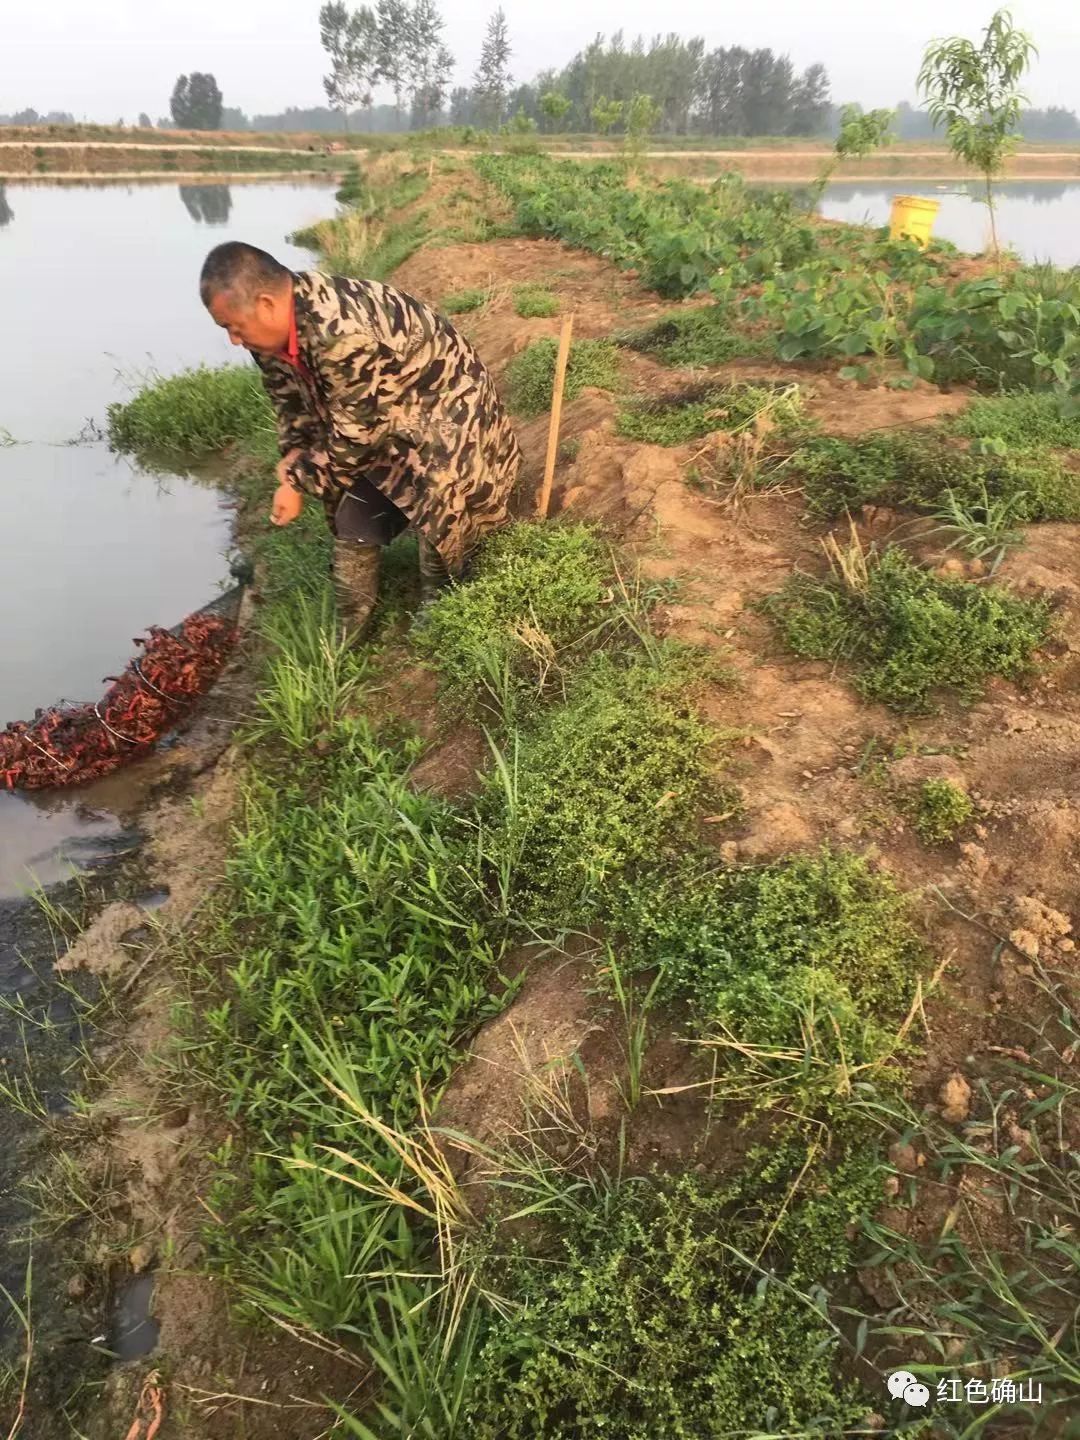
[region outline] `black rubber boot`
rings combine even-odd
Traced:
[[[421,536],[419,540],[420,598],[420,610],[426,609],[449,586],[451,578],[446,566],[437,548],[429,541]]]
[[[348,644],[355,644],[362,640],[369,624],[378,595],[380,566],[380,546],[362,544],[354,540],[335,539],[333,550],[333,570],[335,595],[339,618]]]

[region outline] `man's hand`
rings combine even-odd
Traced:
[[[273,499],[271,513],[271,523],[278,526],[286,526],[300,516],[303,506],[303,495],[286,478],[286,470],[301,453],[299,449],[293,449],[280,460],[275,468],[278,485]]]
[[[271,523],[277,526],[285,526],[299,517],[303,507],[303,495],[287,482],[279,485],[274,495],[271,513]]]

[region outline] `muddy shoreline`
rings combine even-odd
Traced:
[[[236,591],[213,605],[232,614],[238,625],[237,645],[211,693],[138,765],[77,792],[117,810],[121,831],[95,843],[99,854],[71,879],[48,887],[40,904],[34,898],[0,900],[0,994],[10,1010],[0,1030],[0,1077],[13,1087],[0,1108],[0,1152],[6,1159],[0,1183],[0,1282],[18,1302],[27,1290],[28,1260],[36,1363],[26,1434],[46,1440],[69,1434],[62,1412],[80,1387],[104,1380],[114,1365],[148,1353],[158,1333],[144,1318],[152,1303],[151,1263],[138,1267],[125,1252],[108,1253],[126,1233],[137,1261],[139,1222],[120,1197],[104,1183],[115,1083],[132,1067],[134,1020],[116,1010],[116,1001],[132,994],[159,949],[163,926],[184,921],[203,892],[194,875],[194,854],[181,868],[172,862],[205,821],[192,797],[217,773],[250,687],[244,637],[252,607],[245,592]],[[0,1366],[17,1356],[25,1336],[7,1311],[0,1329]],[[89,1184],[84,1193],[75,1178],[81,1170]]]

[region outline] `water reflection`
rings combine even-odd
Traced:
[[[183,204],[194,221],[210,225],[222,225],[228,223],[232,207],[231,191],[227,184],[207,184],[179,185],[179,193]]]
[[[0,228],[7,226],[14,218],[14,213],[10,206],[7,199],[4,185],[0,183]]]
[[[888,181],[855,180],[829,183],[819,208],[824,217],[858,224],[885,225],[888,221],[894,196],[903,193],[924,196],[941,202],[934,229],[935,236],[951,241],[966,253],[984,253],[990,244],[989,217],[983,184],[959,180],[939,181],[898,176]],[[1003,245],[1027,262],[1046,260],[1066,268],[1080,263],[1080,182],[1009,181],[994,185],[999,235]]]

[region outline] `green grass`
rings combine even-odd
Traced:
[[[799,575],[763,604],[786,644],[798,656],[846,663],[855,670],[854,683],[866,698],[881,701],[899,710],[917,712],[929,710],[935,698],[950,693],[969,702],[978,697],[990,675],[1018,680],[1034,671],[1034,653],[1050,634],[1050,607],[1045,601],[1016,598],[1001,588],[940,578],[915,565],[899,547],[890,547],[869,562],[867,583],[858,589],[835,577],[822,580]]]
[[[187,1075],[216,1096],[218,1113],[242,1129],[243,1154],[231,1147],[220,1154],[210,1208],[231,1218],[210,1232],[211,1253],[246,1300],[325,1334],[345,1335],[365,1314],[366,1271],[401,1255],[409,1233],[375,1201],[368,1203],[316,1167],[342,1168],[319,1149],[337,1136],[380,1173],[393,1175],[398,1163],[386,1144],[360,1130],[325,1084],[328,1078],[382,1119],[407,1129],[417,1118],[417,1075],[434,1091],[449,1074],[467,1029],[491,1010],[498,990],[499,927],[485,912],[467,878],[468,838],[446,808],[410,788],[405,775],[416,748],[389,750],[364,721],[321,713],[320,756],[309,745],[292,750],[290,764],[249,777],[225,890],[193,946]],[[291,666],[273,670],[261,706],[270,721],[287,702],[270,698],[290,684]]]
[[[548,318],[558,314],[561,307],[557,298],[547,287],[536,284],[518,286],[514,293],[514,311],[520,318]]]
[[[912,808],[914,825],[919,837],[927,844],[935,845],[951,842],[969,821],[974,813],[974,805],[966,791],[954,783],[944,779],[934,780],[924,781],[913,801]]]
[[[439,308],[446,314],[451,315],[472,312],[479,309],[486,301],[488,297],[488,291],[479,289],[468,289],[446,295]]]
[[[1062,458],[1045,449],[999,455],[972,453],[946,441],[937,431],[907,434],[894,432],[865,436],[852,441],[831,437],[814,437],[801,446],[791,460],[790,472],[801,476],[810,512],[821,518],[834,518],[868,503],[932,511],[952,501],[967,509],[989,500],[1010,501],[1012,519],[1022,522],[1080,519],[1080,474],[1067,467]]]
[[[620,411],[617,420],[617,432],[628,439],[671,447],[681,445],[715,432],[733,433],[753,427],[759,417],[768,416],[772,426],[782,431],[791,429],[799,423],[802,413],[802,403],[797,387],[735,386],[696,386],[676,396],[655,400],[640,400]]]
[[[514,358],[507,368],[505,380],[507,403],[512,412],[528,419],[551,408],[558,347],[555,339],[543,339],[534,342]],[[565,377],[564,399],[570,403],[587,387],[615,391],[621,382],[618,351],[609,341],[583,340],[572,343]]]
[[[1057,446],[1075,448],[1080,446],[1080,416],[1069,414],[1056,394],[1049,392],[1020,392],[1008,395],[976,398],[951,425],[955,432],[973,439],[998,441],[1013,447]]]
[[[674,311],[649,325],[620,338],[619,343],[629,349],[653,355],[668,365],[689,367],[719,365],[734,359],[767,353],[775,348],[771,341],[751,338],[733,327],[730,306],[714,304],[706,307]]]
[[[273,414],[257,369],[251,365],[210,368],[201,366],[167,378],[155,377],[128,401],[111,403],[108,408],[108,430],[110,443],[117,451],[147,458],[194,461],[255,436],[264,437],[268,446],[274,443]]]
[[[595,533],[584,526],[518,523],[489,540],[474,563],[469,583],[445,593],[430,609],[415,639],[420,652],[438,666],[446,689],[459,703],[488,710],[507,721],[524,706],[560,689],[570,668],[592,647],[601,642],[616,616],[609,598],[614,559]]]
[[[704,673],[698,655],[662,647],[622,661],[602,653],[591,657],[568,689],[565,703],[546,712],[506,748],[479,808],[485,851],[494,873],[513,876],[509,886],[514,912],[556,928],[595,920],[600,895],[635,865],[652,861],[686,843],[686,829],[707,799],[717,808],[733,809],[731,792],[716,795],[707,768],[715,735],[699,720],[691,699],[693,683]]]
[[[492,1266],[484,1278],[513,1301],[510,1315],[492,1323],[472,1362],[462,1430],[476,1440],[548,1440],[610,1436],[628,1440],[738,1434],[838,1434],[867,1410],[856,1386],[837,1380],[833,1367],[840,1336],[822,1309],[819,1287],[830,1282],[829,1268],[814,1262],[823,1252],[837,1269],[847,1260],[846,1227],[874,1203],[878,1164],[872,1155],[829,1171],[819,1164],[793,1206],[786,1208],[786,1186],[807,1152],[795,1141],[780,1152],[755,1154],[751,1174],[716,1190],[691,1175],[609,1185],[581,1198],[523,1250]]]
[[[891,1064],[897,1032],[912,1003],[919,974],[926,969],[926,952],[913,927],[910,904],[887,876],[873,872],[860,856],[827,852],[781,860],[772,865],[724,870],[691,852],[671,874],[636,878],[624,898],[616,923],[625,936],[629,962],[638,969],[660,972],[660,996],[687,1002],[701,1034],[718,1043],[723,1086],[740,1083],[749,1052],[735,1046],[755,1048],[754,1102],[768,1106],[783,1093],[805,1113],[838,1108],[848,1101],[853,1074],[894,1088],[903,1074]]]

